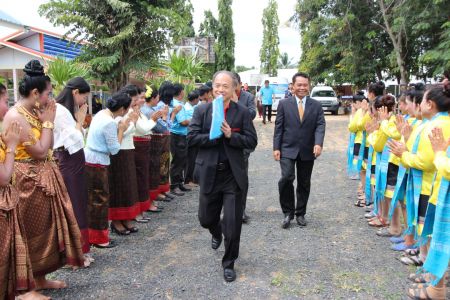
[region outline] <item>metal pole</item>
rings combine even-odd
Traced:
[[[17,75],[17,71],[14,67],[13,72],[13,85],[14,99],[14,103],[17,103],[18,101],[18,82]]]

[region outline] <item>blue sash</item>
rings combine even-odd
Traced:
[[[368,159],[366,174],[365,192],[366,200],[366,205],[368,205],[372,204],[372,197],[371,180],[371,176],[372,158],[374,150],[372,146],[369,146]]]
[[[433,229],[433,236],[431,240],[430,247],[424,267],[426,271],[431,273],[435,278],[430,282],[434,286],[441,280],[447,270],[448,264],[450,257],[450,182],[443,177],[441,181],[440,189],[439,189],[437,205],[435,213],[435,219]],[[447,157],[450,157],[450,146],[447,150]]]
[[[379,181],[381,170],[380,163],[382,155],[382,153],[380,153],[376,152],[376,158],[375,177],[375,182],[373,200],[374,198],[374,213],[377,214],[378,214],[379,199],[377,195],[377,186],[379,185]]]
[[[390,153],[389,148],[386,143],[381,154],[380,155],[380,160],[377,160],[377,165],[379,166],[379,170],[378,175],[376,178],[376,198],[379,203],[383,201],[384,201],[385,197],[384,196],[386,190],[387,184],[387,177]],[[388,141],[392,140],[389,137]]]
[[[353,153],[356,135],[355,133],[350,133],[348,145],[347,154],[347,175],[351,178],[357,175],[356,169],[355,169],[353,161],[354,153]]]
[[[397,181],[394,192],[391,202],[389,214],[389,220],[391,220],[398,201],[402,200],[405,198],[405,194],[407,182],[408,170],[401,165],[399,165],[399,169],[397,177]]]
[[[423,175],[423,171],[414,168],[410,168],[410,175],[408,176],[408,180],[406,196],[407,200],[407,211],[408,209],[408,203],[413,203],[414,207],[412,212],[408,211],[408,223],[410,217],[414,218],[412,224],[417,224],[418,218],[418,212],[419,202],[422,186]],[[414,142],[413,147],[411,153],[416,155],[419,146],[421,134],[424,129],[426,124],[430,120],[424,119],[421,125],[422,127],[419,132]],[[440,112],[435,115],[431,120],[432,121],[441,116],[448,116],[448,112]]]

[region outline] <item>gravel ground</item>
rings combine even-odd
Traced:
[[[126,237],[111,236],[120,244],[115,248],[106,250],[92,249],[96,261],[90,268],[76,271],[61,269],[50,277],[66,280],[70,287],[64,290],[45,292],[55,299],[292,299],[404,299],[405,291],[408,286],[407,275],[414,270],[401,264],[389,247],[388,239],[376,237],[375,230],[368,227],[363,217],[363,209],[353,206],[357,183],[346,178],[345,170],[348,117],[342,116],[327,116],[327,133],[323,155],[315,164],[312,182],[312,190],[307,213],[308,227],[300,228],[294,222],[288,230],[281,229],[282,215],[278,200],[277,183],[280,176],[280,167],[272,158],[272,146],[273,124],[263,126],[259,118],[255,122],[259,136],[259,144],[250,161],[250,184],[248,204],[248,214],[252,217],[249,225],[243,225],[241,240],[240,256],[236,264],[237,280],[233,283],[224,283],[221,265],[223,246],[217,251],[211,250],[209,233],[199,225],[197,217],[198,193],[194,191],[169,203],[164,203],[165,211],[153,217],[149,224],[140,225],[139,233]]]

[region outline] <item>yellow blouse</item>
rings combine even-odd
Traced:
[[[448,180],[450,180],[450,158],[446,156],[446,152],[442,151],[440,151],[435,154],[434,164],[436,168],[437,172],[436,179],[433,185],[433,191],[430,199],[429,202],[435,205],[437,205],[439,191],[440,189],[440,185],[443,177]]]
[[[355,139],[355,143],[360,144],[362,143],[363,133],[364,129],[365,130],[364,126],[362,129],[360,126],[358,126],[360,122],[363,115],[362,109],[358,109],[355,114],[351,117],[350,122],[348,126],[349,131],[353,133],[356,133]]]
[[[378,131],[379,132],[373,143],[374,150],[377,152],[382,152],[389,138],[396,140],[400,140],[402,136],[398,131],[395,122],[396,118],[394,114],[387,120],[383,120]],[[392,153],[390,153],[389,158],[389,162],[399,166],[400,163],[400,158],[396,156]]]
[[[405,167],[418,169],[423,171],[422,187],[421,194],[426,195],[431,195],[432,185],[433,180],[436,170],[434,163],[435,155],[428,137],[434,127],[440,127],[443,132],[445,140],[448,140],[450,136],[450,116],[440,116],[432,121],[430,121],[423,123],[415,128],[412,133],[406,144],[408,151],[403,153],[401,158],[401,162]],[[416,154],[411,153],[415,141],[420,132],[420,140]]]
[[[17,147],[15,158],[15,160],[21,160],[30,159],[31,157],[28,153],[25,147],[36,143],[36,141],[40,139],[41,133],[39,129],[33,127],[30,131],[30,134],[33,138],[30,137],[31,141],[20,143]]]

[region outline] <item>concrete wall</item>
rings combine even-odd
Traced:
[[[5,22],[0,20],[0,38],[2,38],[11,34],[19,30],[23,29],[23,27]]]
[[[42,58],[38,58],[30,55],[10,48],[5,47],[1,49],[0,50],[0,70],[2,69],[6,70],[15,69],[23,69],[26,64],[31,60],[33,59],[37,59],[43,64],[44,64],[44,60]]]

